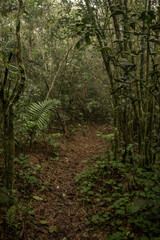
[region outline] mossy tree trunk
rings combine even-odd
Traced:
[[[88,20],[87,24],[91,24],[98,41],[98,48],[102,55],[110,84],[110,91],[112,96],[114,116],[114,158],[117,160],[118,153],[122,153],[122,161],[132,164],[136,163],[143,167],[147,166],[155,162],[153,158],[156,158],[157,149],[156,148],[159,137],[157,134],[159,117],[159,83],[159,64],[158,60],[159,30],[159,3],[155,5],[153,1],[149,0],[134,2],[132,7],[129,0],[112,0],[102,1],[101,6],[91,0],[85,0],[86,9]],[[140,9],[139,14],[135,13],[135,9]],[[133,16],[140,16],[137,19]],[[152,37],[154,42],[152,44]]]
[[[22,13],[23,7],[23,1],[19,0],[19,6],[17,18],[16,33],[17,43],[16,52],[16,56],[18,68],[18,72],[17,74],[18,76],[16,81],[8,77],[9,73],[9,65],[11,61],[12,56],[11,52],[8,59],[8,64],[3,64],[6,65],[6,66],[1,79],[0,82],[0,110],[1,118],[0,122],[1,132],[1,137],[2,141],[3,151],[5,166],[5,185],[7,189],[11,191],[13,189],[14,177],[14,161],[15,155],[14,132],[13,123],[14,117],[13,112],[13,108],[19,99],[23,90],[26,77],[25,76],[25,70],[23,65],[22,54],[21,40],[20,31],[20,21]],[[8,95],[8,86],[10,86],[10,81],[14,82],[15,81],[12,92]]]
[[[116,161],[118,156],[119,140],[119,136],[118,121],[118,107],[117,109],[118,103],[117,98],[115,94],[115,85],[113,73],[110,63],[110,58],[108,52],[103,49],[107,47],[106,39],[105,38],[105,34],[103,31],[101,32],[98,25],[97,24],[96,17],[93,10],[92,5],[90,0],[85,0],[85,2],[87,9],[90,21],[94,27],[100,50],[105,67],[108,77],[110,85],[110,91],[112,96],[114,117],[114,142],[113,146],[114,158]],[[119,32],[117,28],[117,37],[120,38]],[[114,23],[117,27],[116,23],[117,24],[116,18],[114,18],[115,22]],[[121,48],[121,44],[120,42],[120,46]]]
[[[4,123],[4,132],[3,145],[4,151],[5,169],[5,184],[6,188],[10,190],[13,188],[14,174],[14,166],[15,150],[14,139],[13,122],[13,111],[11,106],[6,113],[6,111],[4,111],[4,117],[3,115]]]

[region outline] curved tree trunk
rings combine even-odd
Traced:
[[[17,103],[24,88],[25,78],[26,80],[25,73],[25,69],[23,65],[22,54],[21,40],[20,33],[20,21],[22,13],[23,7],[23,1],[19,0],[19,6],[17,19],[16,32],[17,44],[16,53],[17,63],[18,65],[19,77],[9,97],[7,93],[8,91],[7,85],[8,86],[7,82],[12,81],[8,78],[9,68],[9,64],[11,60],[12,54],[11,52],[8,61],[8,63],[4,72],[4,76],[0,80],[0,115],[1,113],[0,124],[2,141],[3,151],[5,166],[5,185],[7,189],[11,191],[13,189],[14,177],[14,167],[15,149],[14,138],[13,117],[13,106]]]

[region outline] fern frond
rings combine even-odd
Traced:
[[[7,211],[6,216],[6,221],[8,225],[8,226],[12,227],[14,225],[16,216],[16,206],[15,205],[11,206]]]
[[[36,122],[38,128],[42,129],[43,128],[48,125],[52,118],[53,112],[54,109],[58,107],[59,104],[60,106],[60,101],[55,99],[51,100],[46,100],[41,102],[35,103],[33,103],[30,107],[28,111],[28,115],[29,115],[31,121]]]
[[[7,204],[9,200],[8,190],[4,187],[1,187],[0,190],[0,207]]]

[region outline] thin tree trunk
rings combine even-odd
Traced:
[[[92,9],[88,0],[85,0],[85,3],[87,7],[88,12],[91,22],[93,25],[95,29],[97,38],[100,48],[101,53],[103,60],[108,76],[110,84],[112,97],[113,98],[114,112],[114,144],[113,148],[114,154],[114,159],[117,160],[118,154],[119,137],[118,124],[118,110],[117,105],[118,107],[117,99],[115,93],[114,79],[113,77],[112,70],[110,65],[108,53],[104,51],[103,50],[104,45],[103,44],[103,40],[101,36],[101,35],[105,35],[103,34],[101,34],[96,24],[96,22],[94,14]]]
[[[52,91],[56,80],[59,74],[59,73],[61,70],[63,66],[63,65],[67,59],[69,54],[73,47],[74,47],[75,43],[73,43],[71,47],[68,49],[67,53],[64,58],[60,63],[58,67],[58,69],[54,77],[53,78],[51,85],[48,92],[46,96],[46,100],[48,100],[49,96],[50,96],[51,92]]]

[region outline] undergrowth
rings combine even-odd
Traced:
[[[37,197],[37,193],[47,188],[47,182],[42,182],[39,176],[43,169],[40,165],[34,165],[30,163],[29,159],[29,155],[20,154],[19,157],[14,160],[16,168],[16,189],[13,189],[10,194],[5,187],[0,187],[0,239],[3,232],[3,237],[5,237],[7,233],[7,239],[18,240],[23,238],[24,233],[28,227],[32,224],[30,220],[31,215],[35,215],[35,211],[32,207],[32,202],[36,200],[41,201],[41,197]],[[8,235],[8,231],[10,234]]]
[[[89,230],[103,229],[106,234],[104,240],[150,240],[160,240],[160,178],[158,170],[155,168],[149,170],[145,169],[137,168],[131,165],[112,161],[108,161],[99,157],[99,159],[96,158],[96,163],[91,168],[81,175],[77,176],[76,180],[79,190],[79,201],[82,202],[86,212],[86,224]]]

